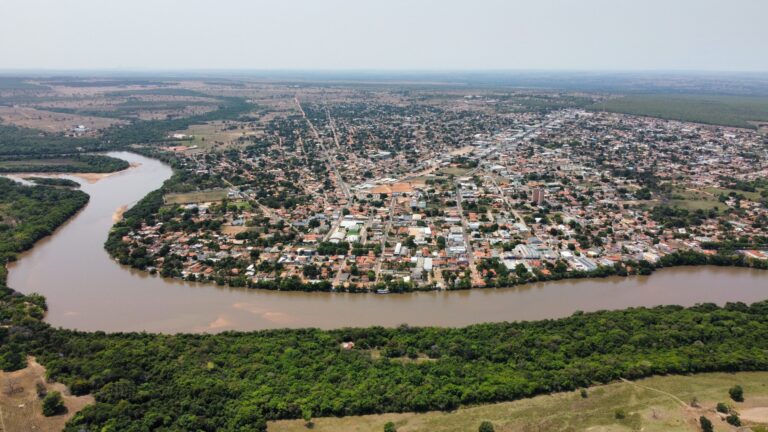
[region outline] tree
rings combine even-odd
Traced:
[[[710,420],[703,416],[701,416],[699,420],[702,432],[713,432],[714,430],[712,422]]]
[[[716,411],[720,413],[727,414],[730,412],[730,409],[726,403],[720,402],[716,404]]]
[[[729,389],[729,394],[732,399],[737,402],[742,402],[744,401],[743,392],[743,388],[739,385],[735,385]]]
[[[731,425],[736,426],[741,426],[741,422],[739,416],[735,414],[730,415],[726,417],[726,422]]]
[[[494,428],[493,424],[489,421],[484,421],[480,424],[478,432],[494,432]]]
[[[305,425],[307,428],[311,428],[315,425],[312,421],[312,412],[311,408],[307,407],[303,407],[305,408],[302,408],[302,417],[305,421]]]
[[[387,422],[384,426],[384,432],[396,432],[396,428],[394,423],[392,422]]]
[[[0,350],[0,370],[4,370],[8,372],[22,369],[26,367],[26,360],[20,348],[14,344],[8,344],[7,351],[2,353]]]
[[[60,392],[56,391],[52,391],[46,395],[42,402],[42,411],[45,416],[53,416],[58,415],[64,413],[66,409]]]

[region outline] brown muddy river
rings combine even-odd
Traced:
[[[743,301],[748,303],[768,298],[768,272],[747,269],[704,267],[664,269],[648,277],[614,278],[551,282],[506,289],[419,293],[396,295],[277,292],[227,288],[163,279],[124,267],[111,260],[103,246],[115,214],[123,206],[132,205],[149,192],[159,187],[171,174],[171,169],[158,161],[129,153],[110,154],[140,165],[92,183],[73,177],[92,198],[87,207],[50,237],[43,240],[9,267],[9,286],[24,293],[36,292],[46,296],[49,308],[47,319],[52,325],[81,330],[174,332],[210,332],[291,327],[394,326],[404,323],[416,325],[459,326],[482,322],[543,319],[567,316],[578,310],[586,311],[666,304],[692,305],[701,302]]]

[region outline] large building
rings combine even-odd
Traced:
[[[537,188],[533,190],[532,202],[537,205],[541,205],[544,201],[544,190],[541,188]]]

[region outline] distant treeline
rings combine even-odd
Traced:
[[[703,95],[699,94],[685,95],[661,94],[632,94],[592,105],[591,109],[676,120],[744,128],[756,129],[755,121],[768,121],[768,96],[755,97],[747,96]]]
[[[235,119],[254,108],[244,100],[239,98],[218,98],[220,102],[218,109],[210,112],[185,118],[137,121],[127,125],[115,125],[105,130],[99,138],[87,137],[72,138],[59,133],[49,133],[34,129],[24,128],[0,123],[0,156],[57,155],[66,155],[75,153],[94,152],[123,149],[134,144],[147,144],[165,142],[170,131],[187,129],[190,125],[216,120]]]
[[[102,155],[82,154],[74,154],[76,155],[61,157],[47,157],[42,155],[38,155],[31,158],[27,157],[23,159],[7,158],[0,158],[0,173],[13,173],[28,172],[51,173],[106,173],[120,171],[128,168],[130,164],[124,160]]]
[[[0,123],[0,156],[38,155],[53,154],[67,154],[80,151],[101,151],[111,149],[96,139],[87,137],[79,138],[68,137],[58,133],[49,133],[38,130]]]

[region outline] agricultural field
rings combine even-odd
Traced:
[[[657,432],[666,431],[699,431],[698,420],[701,415],[709,418],[715,426],[715,431],[733,431],[738,430],[723,421],[715,409],[717,402],[727,402],[740,414],[743,422],[758,431],[768,420],[768,372],[746,372],[734,374],[714,373],[686,376],[659,376],[632,382],[620,382],[588,388],[585,397],[578,391],[552,394],[510,402],[464,408],[451,412],[408,413],[313,419],[312,429],[307,429],[304,420],[272,421],[267,429],[271,432],[303,432],[310,430],[317,432],[343,431],[366,432],[381,432],[387,422],[394,422],[398,432],[455,432],[476,431],[483,420],[492,422],[496,431],[515,431],[538,432],[587,430],[608,432],[631,431]],[[744,388],[745,402],[737,403],[729,398],[728,389],[737,384]],[[695,399],[697,406],[690,406]]]
[[[719,95],[684,95],[662,94],[636,94],[608,100],[604,102],[591,105],[591,109],[676,120],[753,129],[757,129],[757,122],[768,122],[768,97],[729,96]]]

